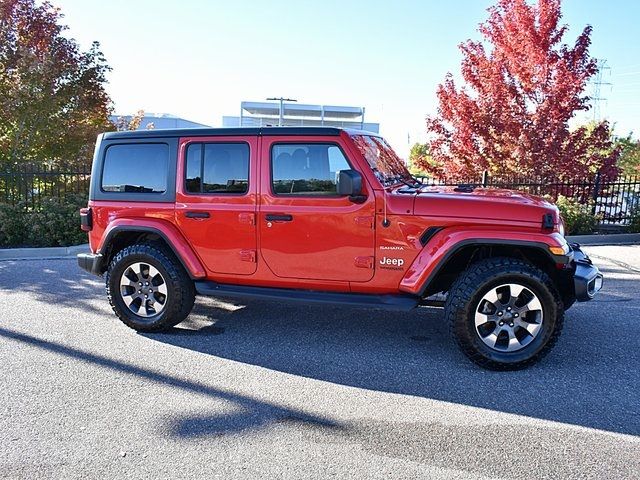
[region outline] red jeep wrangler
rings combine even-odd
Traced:
[[[105,133],[97,139],[88,208],[81,210],[82,228],[88,232],[92,253],[78,255],[79,266],[96,275],[106,274],[107,295],[116,315],[129,327],[142,331],[154,331],[174,326],[189,316],[196,294],[247,298],[252,297],[402,310],[435,303],[428,299],[438,293],[452,335],[466,355],[481,366],[494,369],[516,369],[532,364],[551,348],[561,331],[564,312],[573,302],[590,300],[602,286],[602,275],[577,245],[567,245],[558,209],[542,199],[511,191],[462,186],[455,188],[427,186],[414,179],[386,142],[376,134],[332,128],[268,127],[262,128],[163,130]]]

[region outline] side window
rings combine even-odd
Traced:
[[[165,144],[118,144],[107,147],[105,155],[101,183],[101,189],[105,192],[151,193],[164,193],[167,189],[167,175],[169,159],[169,146]]]
[[[274,144],[271,151],[272,179],[272,189],[275,194],[286,195],[333,195],[337,194],[336,185],[336,173],[341,170],[346,170],[351,168],[341,149],[337,145],[329,144],[312,144]]]
[[[187,149],[185,171],[186,175],[185,182],[185,188],[188,193],[227,193],[242,194],[248,191],[249,164],[250,160],[249,145],[242,143],[225,144],[221,143],[209,143],[203,144],[195,143],[189,145]]]

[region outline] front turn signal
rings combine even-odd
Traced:
[[[548,247],[550,252],[555,255],[566,255],[570,252],[569,251],[570,248],[568,244],[566,244],[562,246],[550,246]]]

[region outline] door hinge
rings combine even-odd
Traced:
[[[359,268],[363,268],[372,269],[373,267],[374,257],[370,256],[360,256],[355,258],[355,266]]]
[[[374,217],[372,216],[358,216],[360,217],[355,217],[355,222],[357,225],[364,226],[369,228],[373,228],[374,224]]]
[[[240,253],[240,257],[241,261],[249,262],[252,263],[256,263],[256,250],[241,250]]]
[[[240,213],[238,218],[240,223],[251,225],[255,225],[255,214],[253,213]]]

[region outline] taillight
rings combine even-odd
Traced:
[[[88,232],[92,230],[92,208],[80,208],[81,228],[82,230]]]

